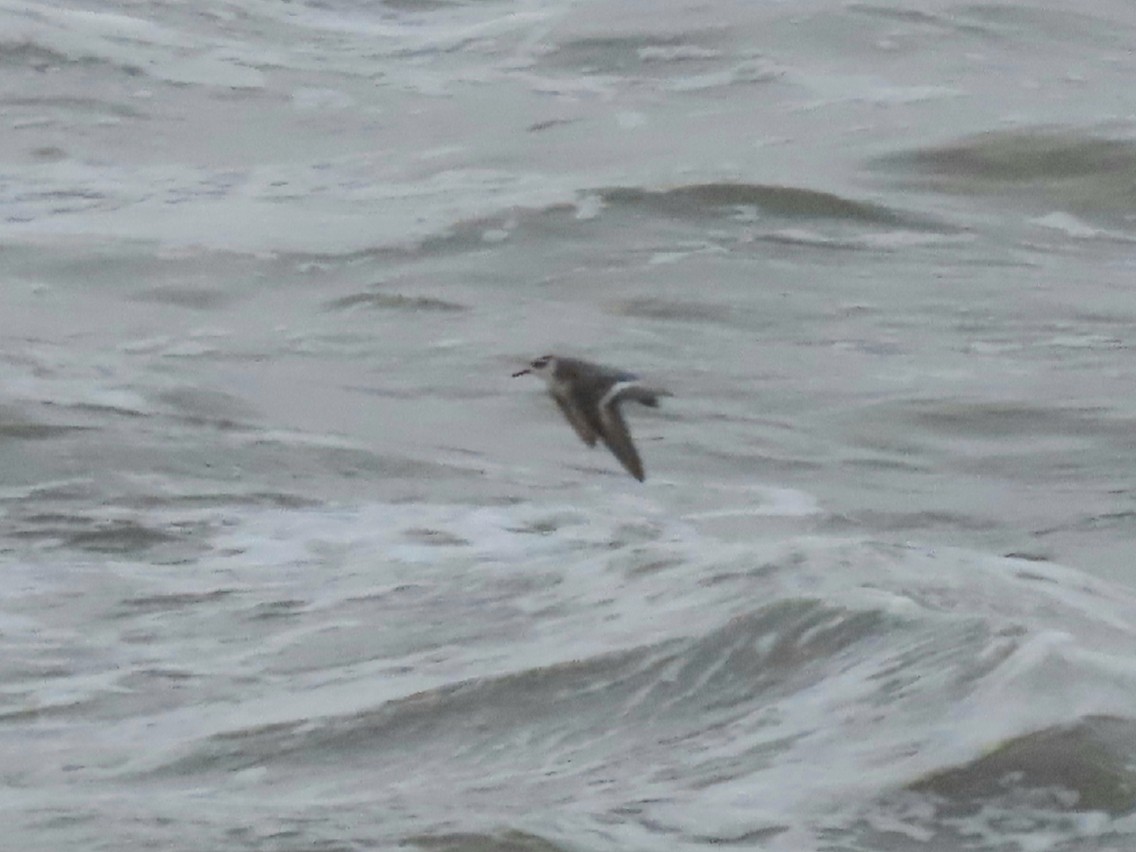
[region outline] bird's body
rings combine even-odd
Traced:
[[[632,400],[651,407],[657,407],[659,396],[669,396],[669,392],[644,386],[634,374],[574,358],[546,355],[531,362],[528,368],[515,373],[514,377],[526,374],[539,375],[546,383],[549,393],[571,426],[584,443],[593,448],[600,439],[630,474],[640,481],[645,479],[642,462],[632,441],[620,409],[621,402]]]

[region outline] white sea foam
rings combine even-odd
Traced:
[[[69,61],[99,60],[124,67],[145,69],[147,74],[169,82],[254,89],[263,85],[263,73],[251,65],[267,60],[270,54],[251,51],[249,45],[223,38],[205,39],[191,37],[183,30],[171,29],[140,17],[116,12],[61,8],[55,3],[33,3],[5,1],[0,3],[0,44],[37,47],[60,55]]]
[[[1032,220],[1036,224],[1045,228],[1058,231],[1070,237],[1085,240],[1110,240],[1124,242],[1132,242],[1134,238],[1130,235],[1119,231],[1095,226],[1080,218],[1065,212],[1055,211]]]

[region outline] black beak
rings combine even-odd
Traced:
[[[512,373],[512,377],[515,378],[530,373],[531,371],[528,367],[513,374]]]

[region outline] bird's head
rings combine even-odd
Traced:
[[[532,374],[548,380],[554,374],[557,361],[556,357],[552,355],[544,355],[531,361],[527,367],[513,374],[513,378],[528,374]]]

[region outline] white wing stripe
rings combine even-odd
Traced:
[[[605,393],[601,398],[598,405],[600,409],[604,409],[625,390],[631,387],[639,386],[640,382],[636,380],[624,381],[614,383]]]

